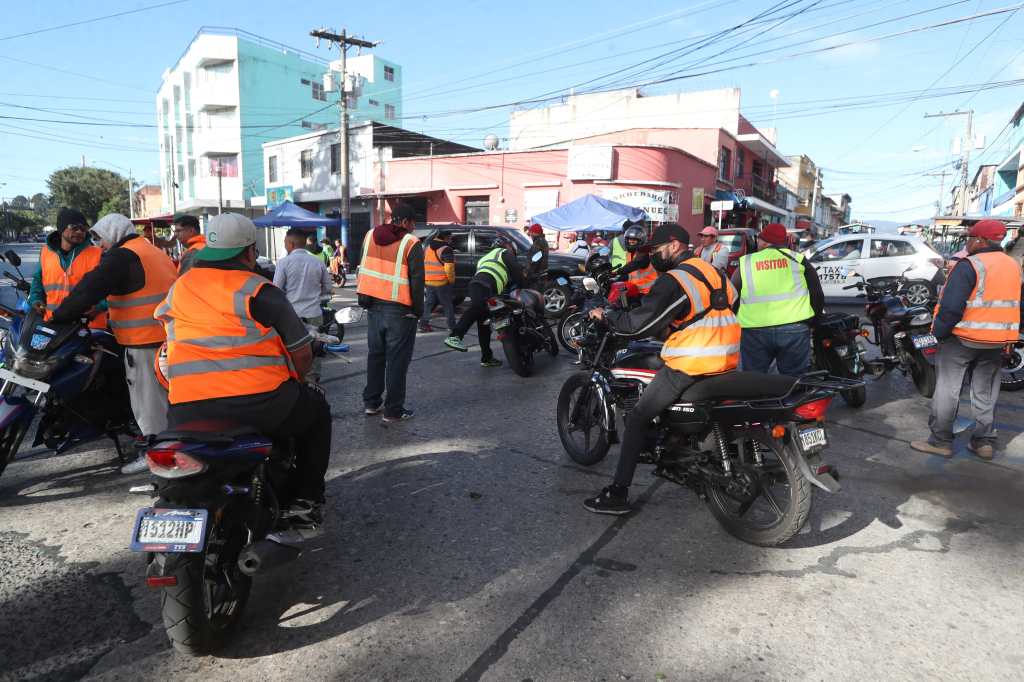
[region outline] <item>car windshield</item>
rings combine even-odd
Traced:
[[[719,234],[717,241],[725,245],[732,254],[741,251],[744,241],[744,235],[740,234]]]

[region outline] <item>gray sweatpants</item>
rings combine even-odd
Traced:
[[[154,370],[154,361],[158,351],[157,347],[135,347],[125,349],[125,365],[132,409],[141,433],[145,436],[156,435],[167,429],[167,419],[169,407],[167,392],[157,380]]]
[[[994,443],[996,435],[993,425],[995,408],[1000,390],[1000,372],[1002,364],[1002,349],[998,347],[982,349],[964,346],[955,336],[941,341],[936,357],[937,380],[929,422],[931,432],[930,443],[938,445],[949,445],[953,440],[953,424],[958,412],[961,390],[965,374],[970,367],[972,371],[970,394],[975,424],[970,441],[977,443],[987,442]]]

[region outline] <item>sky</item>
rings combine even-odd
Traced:
[[[925,114],[973,109],[976,133],[989,148],[972,152],[971,175],[979,162],[1000,163],[1008,154],[1006,124],[1024,98],[1024,50],[1024,5],[1010,0],[700,0],[695,2],[596,0],[580,2],[466,0],[417,3],[382,0],[371,3],[282,3],[257,0],[50,0],[44,3],[18,3],[0,28],[0,199],[46,191],[45,180],[53,170],[85,162],[153,183],[159,181],[155,97],[163,70],[173,65],[201,25],[236,27],[333,60],[337,53],[315,45],[308,31],[324,26],[382,42],[375,52],[404,67],[404,127],[479,146],[488,132],[506,138],[511,109],[541,106],[568,92],[640,85],[649,94],[740,87],[744,115],[759,127],[777,127],[778,148],[785,154],[807,154],[822,168],[826,194],[850,193],[856,219],[901,221],[932,216],[942,181],[948,190],[954,178],[925,175],[953,169],[953,139],[963,135],[965,116],[924,119]],[[95,127],[23,119],[70,119],[125,123],[121,126]],[[1014,11],[932,29],[923,27],[1009,7]],[[282,109],[282,122],[307,112]]]

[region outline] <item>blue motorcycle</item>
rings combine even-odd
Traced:
[[[16,456],[24,438],[38,416],[33,446],[43,445],[59,454],[77,445],[103,437],[111,438],[122,461],[129,453],[122,449],[121,436],[133,437],[138,434],[131,408],[124,368],[124,352],[109,332],[88,328],[86,320],[60,324],[47,323],[38,311],[30,308],[22,295],[28,291],[29,285],[19,270],[20,256],[8,250],[0,259],[15,267],[17,275],[5,271],[13,286],[1,287],[5,294],[0,296],[0,336],[2,340],[2,364],[0,374],[0,475]]]

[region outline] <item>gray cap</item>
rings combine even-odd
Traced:
[[[248,217],[235,213],[226,213],[213,217],[209,222],[206,232],[206,246],[195,255],[197,259],[207,261],[224,261],[235,257],[248,247],[256,243],[256,226]]]

